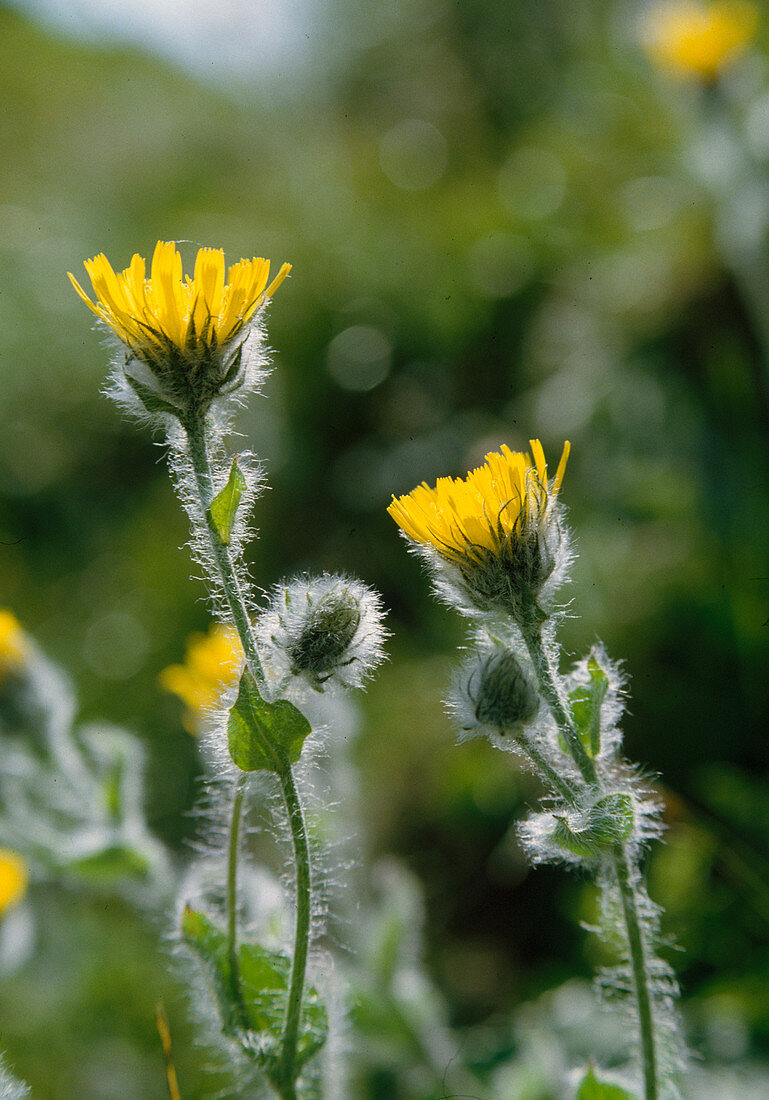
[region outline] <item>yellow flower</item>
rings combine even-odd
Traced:
[[[133,352],[142,358],[175,348],[183,352],[196,352],[212,346],[222,346],[234,339],[256,312],[262,303],[273,294],[291,270],[291,264],[284,263],[275,279],[268,285],[270,262],[262,258],[244,259],[229,267],[226,284],[224,252],[218,249],[202,248],[197,253],[193,278],[183,276],[182,259],[173,242],[158,241],[151,264],[151,277],[147,280],[145,259],[135,253],[128,268],[117,275],[103,253],[83,263],[93,286],[96,302],[92,301],[71,273],[69,277],[79,295],[97,317],[104,321]]]
[[[195,633],[188,639],[184,664],[168,666],[160,675],[159,682],[161,687],[179,697],[187,707],[183,720],[186,729],[194,734],[199,731],[201,722],[207,712],[218,703],[223,690],[234,682],[239,673],[243,660],[243,650],[237,633],[233,627],[214,623],[207,634]]]
[[[423,483],[410,493],[394,500],[387,510],[405,534],[417,544],[430,549],[459,570],[465,594],[469,594],[473,607],[482,611],[503,609],[517,618],[540,613],[535,602],[543,586],[555,569],[562,534],[551,507],[559,491],[571,445],[566,441],[555,477],[549,482],[543,449],[538,439],[530,442],[532,457],[503,446],[499,453],[488,453],[485,463],[462,479],[439,478],[434,489]]]
[[[530,519],[533,511],[539,514],[547,501],[548,493],[554,496],[559,490],[571,445],[566,441],[556,476],[549,488],[544,453],[539,439],[530,443],[534,461],[527,454],[513,452],[504,444],[500,453],[487,453],[485,463],[462,479],[449,477],[439,478],[433,490],[424,483],[405,496],[394,498],[387,511],[405,533],[416,542],[432,546],[444,557],[452,562],[478,547],[494,552],[519,534],[522,525]]]
[[[14,907],[22,900],[27,888],[29,875],[26,864],[17,853],[9,849],[0,848],[0,918],[6,912]]]
[[[27,652],[26,636],[14,614],[8,610],[0,608],[0,682],[7,672],[15,671],[23,665]]]
[[[648,15],[645,28],[646,48],[651,58],[660,66],[681,75],[712,82],[726,66],[742,53],[755,32],[758,18],[757,8],[746,0],[718,0],[709,4],[681,0],[659,6]]]
[[[228,268],[226,283],[224,252],[205,248],[198,250],[193,277],[183,275],[182,259],[173,242],[158,242],[152,259],[150,279],[146,278],[146,260],[135,254],[128,268],[116,274],[103,253],[85,263],[97,301],[92,301],[73,276],[69,276],[78,294],[100,320],[110,327],[129,350],[125,361],[118,364],[112,394],[121,404],[140,405],[148,412],[174,415],[185,424],[204,415],[215,399],[259,381],[258,356],[249,352],[252,323],[263,303],[273,294],[292,268],[284,263],[275,279],[268,285],[270,262],[261,258],[242,260]],[[142,364],[151,370],[154,380],[142,370]]]

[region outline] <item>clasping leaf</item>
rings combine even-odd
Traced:
[[[188,907],[182,916],[182,937],[207,967],[227,1033],[236,1035],[268,1076],[277,1069],[281,1047],[290,976],[290,961],[285,955],[267,949],[258,944],[242,943],[237,950],[240,981],[240,1002],[236,1000],[225,934],[207,916]],[[315,987],[307,985],[304,992],[295,1063],[300,1067],[324,1045],[328,1031],[327,1011]]]
[[[281,775],[287,765],[298,762],[305,739],[311,731],[311,725],[302,713],[288,700],[278,700],[271,703],[262,698],[255,679],[247,667],[241,678],[238,696],[228,718],[228,744],[232,761],[243,771],[267,770]]]
[[[238,464],[237,455],[233,460],[228,480],[224,487],[214,498],[207,511],[207,516],[216,531],[219,538],[224,545],[229,545],[239,505],[243,494],[247,487],[246,478]]]
[[[637,1100],[634,1094],[615,1084],[601,1080],[596,1077],[593,1067],[591,1066],[579,1086],[575,1100]]]
[[[609,688],[609,679],[607,673],[592,654],[587,661],[589,680],[587,684],[580,684],[569,693],[571,715],[585,749],[592,759],[600,752],[601,727],[601,707]]]
[[[622,792],[614,792],[604,796],[586,810],[556,816],[556,824],[550,836],[551,841],[575,855],[589,859],[597,857],[615,845],[623,843],[631,836],[634,825],[634,810],[631,796]]]

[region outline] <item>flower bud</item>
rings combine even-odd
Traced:
[[[299,578],[279,586],[274,593],[269,608],[260,616],[257,625],[263,661],[270,678],[282,683],[291,677],[303,679],[320,692],[330,679],[346,687],[358,686],[383,658],[382,645],[385,634],[382,624],[383,613],[378,596],[359,581],[336,576],[325,575],[319,578]]]
[[[515,737],[522,731],[523,726],[535,716],[539,707],[539,695],[515,654],[501,645],[489,652],[479,653],[460,670],[450,704],[464,731],[470,735],[491,731]]]

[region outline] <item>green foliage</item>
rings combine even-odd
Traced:
[[[185,941],[205,964],[211,979],[222,1019],[225,1032],[237,1037],[269,1076],[280,1053],[290,974],[290,960],[284,955],[255,944],[243,943],[238,946],[238,966],[240,981],[240,998],[236,995],[225,933],[203,914],[188,907],[182,916],[182,934]],[[324,1045],[328,1031],[328,1020],[325,1007],[316,989],[308,984],[304,993],[296,1057],[297,1065],[301,1067]]]
[[[267,701],[261,696],[254,678],[247,667],[242,676],[237,700],[230,712],[228,723],[228,742],[230,754],[235,764],[244,772],[264,770],[280,774],[288,764],[294,764],[300,757],[304,741],[311,731],[311,725],[298,709],[287,700]]]
[[[575,1100],[637,1100],[635,1095],[616,1085],[598,1078],[595,1073],[594,1068],[591,1066],[579,1086]]]
[[[556,824],[549,839],[575,855],[589,859],[598,857],[615,845],[623,843],[632,833],[634,818],[632,796],[622,792],[614,792],[599,799],[588,810],[570,815],[556,815]]]
[[[600,752],[601,719],[601,708],[609,687],[609,679],[607,674],[592,654],[587,661],[589,684],[576,686],[569,694],[569,699],[571,714],[584,747],[592,759]]]
[[[207,516],[214,527],[223,545],[229,545],[233,528],[241,498],[247,487],[246,479],[238,464],[237,456],[233,459],[227,483],[214,498],[207,512]]]
[[[60,869],[66,873],[83,879],[95,884],[109,885],[133,878],[141,880],[149,876],[151,869],[151,862],[146,855],[136,848],[128,845],[116,844],[66,863]]]

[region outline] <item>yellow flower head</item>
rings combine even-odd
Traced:
[[[218,703],[223,690],[234,682],[238,675],[243,661],[243,650],[235,628],[215,623],[207,634],[195,633],[188,639],[184,664],[168,666],[160,675],[159,682],[161,687],[179,697],[185,704],[187,709],[183,719],[185,727],[190,733],[197,734],[205,714]]]
[[[517,611],[522,603],[533,600],[555,568],[560,530],[550,522],[553,502],[559,491],[571,445],[566,441],[555,477],[549,482],[544,452],[539,440],[531,440],[531,455],[514,452],[507,446],[488,454],[484,464],[463,479],[439,478],[434,489],[424,483],[408,494],[393,500],[387,511],[408,537],[421,546],[432,548],[440,557],[457,567],[476,606],[482,609],[505,607]]]
[[[22,900],[27,888],[29,875],[26,864],[17,853],[9,849],[0,848],[0,918],[6,912],[14,907]]]
[[[713,81],[727,65],[741,54],[755,33],[758,17],[756,6],[746,0],[720,0],[707,4],[686,0],[662,4],[653,10],[646,19],[645,33],[647,52],[657,64],[682,76]]]
[[[6,609],[0,609],[0,682],[6,673],[18,670],[24,663],[27,653],[27,645],[26,636],[14,614]]]
[[[162,411],[183,412],[193,407],[205,409],[224,387],[235,388],[242,383],[242,346],[251,322],[264,302],[275,292],[292,268],[286,262],[268,286],[270,262],[264,258],[243,259],[226,269],[223,250],[202,247],[197,254],[193,276],[184,276],[181,257],[174,242],[158,241],[152,259],[150,277],[146,277],[146,260],[136,253],[127,269],[117,274],[103,253],[84,263],[96,296],[94,302],[70,272],[69,277],[82,300],[102,322],[109,326],[129,350],[130,356],[147,365],[161,383],[160,396],[153,390],[148,399],[146,384],[125,372],[127,380],[149,411],[159,411],[158,399],[171,407]]]

